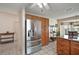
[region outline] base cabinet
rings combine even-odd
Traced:
[[[57,53],[60,55],[66,55],[64,54],[69,55],[69,41],[68,40],[58,39],[57,42]]]
[[[79,42],[66,39],[62,38],[58,38],[57,41],[57,54],[62,55],[79,55]]]
[[[79,55],[79,42],[73,42],[72,40],[71,45],[71,54],[74,55]]]

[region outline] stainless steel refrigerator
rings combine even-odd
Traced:
[[[42,45],[41,42],[41,21],[37,20],[33,20],[27,19],[25,22],[25,39],[26,37],[25,42],[25,53],[27,54],[31,54],[36,52],[40,50]]]

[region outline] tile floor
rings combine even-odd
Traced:
[[[43,48],[39,51],[33,54],[30,55],[57,55],[56,50],[56,41],[52,42],[50,42],[47,46],[41,47]]]

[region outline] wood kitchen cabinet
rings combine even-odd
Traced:
[[[62,55],[79,55],[79,42],[77,41],[75,41],[71,39],[72,40],[62,38],[58,38],[57,41],[57,54]]]
[[[64,54],[69,55],[70,54],[69,51],[70,51],[69,48],[69,41],[65,39],[61,38],[57,39],[57,53],[59,54],[66,55]]]
[[[47,19],[43,19],[42,22],[42,45],[44,46],[48,44],[49,34],[49,20]]]
[[[79,55],[79,42],[71,41],[71,54],[74,55]]]

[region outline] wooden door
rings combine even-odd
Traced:
[[[46,39],[45,36],[46,38],[45,33],[45,22],[43,18],[41,22],[42,26],[42,46],[46,45]]]
[[[48,44],[49,36],[49,20],[44,18],[43,20],[42,18],[42,45],[44,46]]]
[[[46,19],[46,42],[48,45],[49,41],[49,21],[50,20]]]

